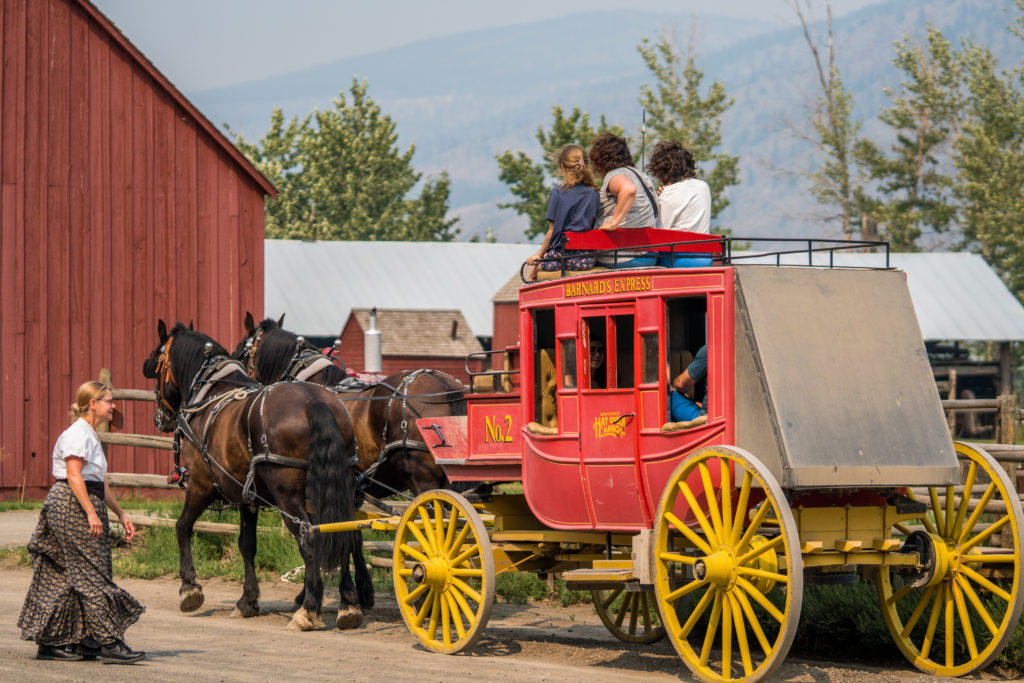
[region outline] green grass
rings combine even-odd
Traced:
[[[42,501],[19,501],[9,500],[7,501],[0,501],[0,512],[15,510],[24,510],[41,509],[42,505]]]

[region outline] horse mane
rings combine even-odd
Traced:
[[[279,381],[287,371],[297,351],[296,344],[298,337],[295,333],[280,328],[275,320],[268,318],[260,322],[259,327],[263,334],[258,349],[255,365],[257,377],[266,383]],[[344,379],[346,375],[340,368],[333,366],[324,371],[327,384],[334,384]],[[306,340],[301,346],[300,350],[309,350],[319,354],[319,349]]]
[[[228,352],[217,342],[205,334],[191,330],[179,321],[168,335],[175,340],[171,348],[172,364],[180,385],[182,392],[188,392],[188,387],[200,370],[207,357],[204,348],[207,343],[213,344],[210,356],[229,356]]]
[[[269,383],[279,381],[287,370],[295,354],[297,335],[277,327],[274,321],[268,319],[260,322],[260,327],[263,331],[255,361],[256,376],[265,383]],[[305,343],[302,348],[313,348],[311,344]]]

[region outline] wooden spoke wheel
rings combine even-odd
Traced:
[[[987,452],[962,443],[954,444],[961,464],[960,486],[929,488],[927,498],[920,497],[928,509],[919,520],[896,525],[896,533],[907,538],[906,545],[919,551],[926,570],[909,574],[893,568],[879,570],[877,585],[884,617],[897,646],[914,665],[925,672],[947,676],[960,676],[985,668],[1000,652],[1016,629],[1024,600],[1021,588],[1021,557],[1024,520],[1016,490],[1003,468]]]
[[[666,631],[680,657],[696,678],[705,681],[757,681],[769,675],[785,658],[797,629],[802,602],[803,576],[798,532],[791,510],[778,483],[763,464],[747,452],[735,447],[707,447],[688,455],[671,476],[658,508],[652,552],[655,571],[655,592]]]
[[[495,573],[490,541],[480,516],[464,497],[451,491],[434,490],[421,493],[409,506],[400,520],[394,546],[394,580],[396,597],[404,622],[425,647],[438,652],[454,654],[470,647],[477,641],[486,625],[494,598]]]
[[[658,613],[656,600],[653,591],[628,592],[623,588],[612,590],[595,590],[591,592],[595,608],[602,622],[613,635],[622,641],[638,644],[651,644],[664,638],[665,631]]]

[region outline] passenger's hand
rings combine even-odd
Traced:
[[[103,524],[96,512],[92,511],[87,514],[87,518],[89,525],[90,538],[99,538],[103,532]]]
[[[533,254],[526,258],[526,263],[530,265],[534,265],[540,261],[540,255],[536,254]]]
[[[598,230],[611,231],[618,230],[618,225],[610,221],[603,224],[597,228]]]
[[[135,528],[132,522],[126,513],[122,512],[119,518],[120,523],[121,523],[125,530],[127,540],[131,540],[134,536],[135,532]]]

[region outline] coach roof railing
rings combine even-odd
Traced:
[[[639,251],[652,252],[673,262],[676,257],[697,257],[710,258],[715,265],[732,265],[736,264],[806,266],[824,268],[844,268],[855,267],[837,264],[835,253],[869,252],[878,254],[882,263],[877,269],[890,269],[889,244],[884,241],[762,237],[742,238],[651,228],[609,231],[596,230],[566,233],[566,248],[576,252],[571,256],[596,255],[630,258]],[[784,245],[762,251],[749,251],[751,244]],[[566,255],[555,259],[560,263],[562,276],[569,274]]]

